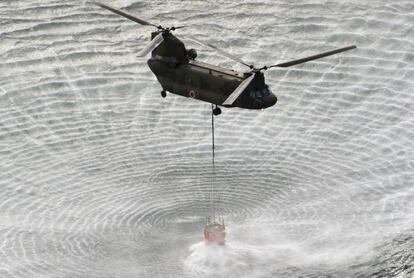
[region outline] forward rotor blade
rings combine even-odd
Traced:
[[[148,25],[153,26],[158,28],[160,26],[154,24],[138,18],[126,12],[124,12],[111,6],[98,2],[92,2],[92,3],[110,11],[126,18],[142,25]]]
[[[153,51],[157,46],[163,42],[163,37],[162,33],[159,33],[144,49],[139,52],[137,56],[140,57],[146,56],[148,53]]]
[[[196,25],[205,24],[203,23],[214,21],[225,18],[232,16],[234,15],[224,15],[226,16],[217,17],[208,19],[195,22],[184,25],[178,26],[174,28],[177,29],[184,28]]]
[[[223,103],[222,105],[232,105],[236,100],[249,85],[251,83],[255,76],[255,74],[253,74],[247,78],[240,83],[240,84],[231,94]]]
[[[210,44],[206,43],[203,42],[191,36],[186,35],[186,37],[201,45],[208,47],[216,51],[220,54],[231,59],[244,65],[250,68],[253,68],[253,66],[246,63],[241,59],[236,56],[233,55]]]
[[[338,49],[337,49],[319,54],[318,54],[304,58],[287,62],[276,64],[277,65],[268,66],[267,69],[274,67],[288,67],[299,64],[318,59],[328,56],[336,54],[342,52],[350,50],[356,48],[355,44],[351,46],[346,47]]]

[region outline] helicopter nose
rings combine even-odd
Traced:
[[[264,98],[265,109],[266,108],[270,107],[276,104],[277,102],[277,97],[273,94],[271,94],[267,96]]]

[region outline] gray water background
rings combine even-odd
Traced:
[[[110,3],[156,23],[183,24],[219,16],[229,17],[175,32],[190,47],[198,48],[199,60],[242,71],[247,69],[211,51],[184,39],[186,34],[191,34],[257,65],[278,63],[353,44],[359,45],[356,50],[290,68],[266,71],[266,80],[279,100],[276,106],[262,111],[227,109],[216,120],[216,175],[212,180],[210,108],[208,104],[170,94],[165,100],[160,97],[160,87],[143,58],[135,57],[149,40],[152,28],[138,25],[84,1],[21,1],[1,0],[0,8],[0,277],[412,277],[414,272],[414,2],[410,0],[327,1],[315,0],[285,1],[154,1],[117,0]],[[226,247],[204,246],[201,230],[211,209],[210,187],[214,186],[213,200],[226,222],[228,233]]]

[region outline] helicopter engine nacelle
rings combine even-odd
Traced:
[[[188,50],[187,51],[187,55],[189,59],[195,60],[195,59],[197,56],[197,51],[194,49],[190,49]]]

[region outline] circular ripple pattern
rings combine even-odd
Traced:
[[[187,23],[212,17],[227,16],[219,21],[177,31],[177,35],[191,34],[259,65],[285,61],[357,43],[358,49],[295,67],[266,72],[267,82],[279,98],[278,105],[263,111],[227,109],[216,119],[217,169],[215,177],[211,176],[210,105],[172,95],[163,100],[159,95],[160,87],[142,59],[135,56],[149,39],[151,28],[140,26],[83,1],[57,0],[47,2],[2,0],[0,4],[0,245],[0,277],[11,277],[342,277],[410,277],[414,272],[414,116],[414,4],[411,0],[333,1],[223,1],[148,1],[118,0],[112,4],[152,21],[169,24]],[[202,225],[211,210],[210,187],[214,183],[213,199],[228,225],[228,244],[224,249],[202,243]],[[200,60],[240,70],[244,69],[213,52],[188,43],[199,50]]]

